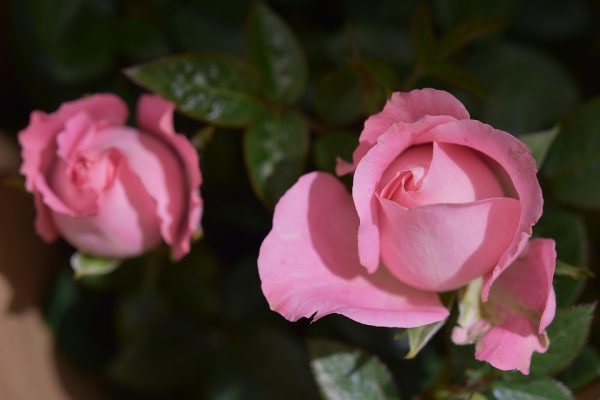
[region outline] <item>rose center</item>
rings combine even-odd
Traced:
[[[395,159],[383,175],[380,185],[379,196],[393,201],[408,208],[432,204],[464,203],[491,198],[506,197],[499,180],[494,173],[483,155],[475,150],[458,145],[435,142],[411,147]]]
[[[111,186],[115,178],[119,155],[115,150],[111,150],[98,154],[94,154],[78,155],[74,160],[70,162],[66,172],[71,183],[77,188],[83,191],[91,191],[97,193],[104,191]]]

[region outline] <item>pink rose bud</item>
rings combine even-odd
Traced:
[[[170,245],[175,258],[180,258],[189,252],[191,238],[199,229],[202,207],[199,189],[202,180],[196,151],[185,137],[175,132],[173,124],[174,104],[157,96],[143,95],[138,102],[137,128],[125,126],[128,112],[126,104],[117,96],[109,94],[99,94],[63,104],[53,115],[36,111],[32,113],[29,126],[19,133],[23,162],[20,170],[26,178],[26,189],[33,194],[37,211],[36,230],[47,242],[62,236],[80,251],[102,257],[123,258],[140,255],[163,241]]]
[[[449,314],[436,293],[462,288],[477,278],[482,280],[480,294],[482,301],[487,301],[492,285],[521,255],[542,212],[542,193],[536,177],[536,165],[529,149],[512,135],[470,118],[464,106],[448,92],[424,88],[407,93],[394,93],[382,111],[366,121],[351,163],[338,161],[338,174],[355,171],[351,197],[337,179],[326,173],[313,173],[303,176],[280,200],[275,210],[272,230],[262,244],[258,261],[263,291],[272,309],[293,321],[303,317],[318,317],[337,312],[364,324],[392,327],[415,327],[443,320]],[[484,321],[455,336],[465,341],[470,333],[489,328],[489,324]],[[503,368],[518,368],[524,371],[523,364],[492,362],[493,354],[488,352],[481,358]],[[535,282],[536,278],[525,280],[530,284],[544,285],[547,302],[553,302],[551,281]],[[553,319],[549,311],[540,325],[537,319],[530,323],[544,327]],[[544,246],[540,251],[550,260],[550,247]],[[505,313],[509,326],[514,314]],[[514,290],[515,295],[525,295],[524,290]],[[544,312],[536,302],[535,313]],[[542,263],[531,259],[529,264]],[[517,265],[510,269],[524,269]]]

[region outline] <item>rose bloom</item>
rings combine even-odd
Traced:
[[[199,191],[201,178],[196,151],[185,137],[175,132],[173,124],[174,104],[157,96],[143,95],[137,104],[137,128],[125,126],[128,115],[127,106],[119,97],[109,94],[99,94],[65,103],[54,114],[33,111],[28,127],[19,133],[23,162],[20,170],[26,178],[26,189],[33,194],[37,211],[36,230],[45,241],[55,240],[60,234],[81,252],[103,257],[124,258],[140,255],[163,241],[170,245],[174,258],[180,258],[189,252],[191,238],[198,230],[203,206]]]
[[[437,293],[475,286],[485,312],[462,316],[452,338],[457,343],[477,343],[476,357],[504,370],[515,369],[528,373],[532,351],[544,352],[549,344],[544,330],[554,317],[555,305],[552,278],[555,265],[554,241],[547,239],[529,240],[531,229],[542,213],[542,194],[536,176],[536,166],[529,149],[515,137],[470,118],[464,106],[448,92],[425,89],[404,93],[394,93],[381,112],[367,119],[351,163],[338,161],[338,174],[354,172],[351,196],[339,180],[327,173],[315,172],[303,176],[280,200],[275,209],[272,230],[262,244],[258,262],[263,291],[271,308],[290,320],[313,316],[317,319],[331,313],[342,314],[360,323],[388,327],[416,327],[444,320],[450,313],[440,301]]]

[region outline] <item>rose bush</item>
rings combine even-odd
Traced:
[[[351,197],[337,179],[328,174],[316,172],[305,175],[281,198],[275,210],[272,230],[262,244],[258,262],[263,291],[271,308],[290,320],[337,313],[366,324],[391,327],[415,327],[443,320],[450,313],[439,300],[438,293],[458,289],[479,281],[480,296],[485,311],[463,321],[454,336],[457,343],[479,342],[476,357],[502,369],[518,369],[527,374],[532,351],[545,351],[548,345],[544,330],[554,317],[553,271],[555,262],[554,243],[547,239],[536,239],[528,245],[532,226],[541,217],[543,198],[536,176],[536,165],[528,148],[513,136],[470,118],[464,106],[448,92],[429,89],[394,94],[381,111],[366,121],[351,163],[338,161],[338,174],[354,171]]]
[[[19,135],[23,160],[21,171],[26,178],[26,189],[34,195],[37,210],[36,231],[47,241],[55,240],[60,234],[80,251],[98,256],[121,258],[136,256],[156,246],[162,240],[170,245],[175,258],[181,258],[189,251],[191,238],[198,231],[202,210],[202,203],[199,191],[201,178],[196,151],[185,137],[175,132],[172,119],[175,105],[155,95],[145,95],[140,98],[137,109],[137,128],[125,126],[128,114],[126,105],[119,97],[109,94],[99,94],[63,104],[57,112],[49,115],[38,111],[32,113],[30,123]]]

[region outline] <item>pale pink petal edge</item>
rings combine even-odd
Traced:
[[[151,95],[145,94],[140,97],[137,108],[137,122],[139,127],[157,135],[161,140],[171,146],[181,161],[185,170],[189,193],[187,200],[187,208],[183,221],[179,221],[169,214],[165,206],[163,213],[158,208],[158,213],[161,220],[161,233],[166,243],[170,245],[175,259],[180,259],[190,251],[192,237],[200,230],[200,224],[203,208],[203,202],[199,192],[202,181],[197,151],[186,137],[175,132],[173,121],[175,104],[157,95]],[[172,224],[180,224],[176,229],[172,230]],[[173,230],[176,234],[172,235]]]

